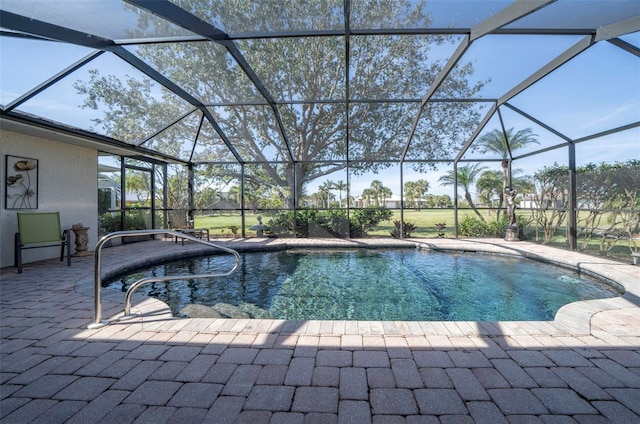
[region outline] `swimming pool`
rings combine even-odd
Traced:
[[[136,290],[162,300],[177,314],[188,304],[199,304],[211,306],[226,316],[299,320],[317,319],[324,320],[463,321],[552,320],[560,307],[573,301],[614,297],[620,294],[611,287],[589,277],[560,267],[515,257],[467,253],[442,253],[416,249],[297,249],[284,251],[243,253],[240,268],[232,276],[210,280],[181,280],[168,283],[151,283]],[[125,291],[131,284],[142,277],[220,272],[230,268],[232,259],[227,256],[209,256],[162,264],[109,280],[105,285],[110,288]]]

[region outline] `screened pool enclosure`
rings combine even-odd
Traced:
[[[192,225],[210,230],[215,236],[255,236],[252,226],[262,222],[269,237],[417,237],[500,236],[507,223],[505,190],[514,189],[520,238],[590,251],[637,250],[640,236],[640,0],[474,0],[165,0],[90,1],[2,0],[1,7],[1,114],[3,127],[22,133],[39,127],[87,141],[100,150],[99,207],[101,231]]]

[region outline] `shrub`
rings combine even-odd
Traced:
[[[333,235],[337,237],[346,237],[349,233],[349,220],[347,219],[346,210],[331,210],[327,212],[326,229]]]
[[[517,222],[519,230],[519,240],[526,240],[530,239],[532,235],[535,231],[531,224],[535,221],[533,217],[529,217],[518,215],[517,218]]]
[[[506,233],[506,228],[508,224],[508,218],[507,214],[500,214],[500,216],[495,219],[486,222],[486,229],[484,237],[504,237]]]
[[[268,225],[270,233],[277,235],[289,236],[295,233],[294,223],[296,222],[294,219],[294,212],[292,211],[277,213],[273,218],[269,220]]]
[[[485,237],[486,231],[486,224],[482,221],[476,217],[468,215],[464,215],[458,222],[458,235],[465,237],[474,237],[476,238]]]
[[[395,227],[394,230],[390,233],[392,237],[397,238],[407,238],[411,237],[411,234],[416,228],[415,224],[407,222],[401,223],[401,221],[395,220],[393,221]],[[402,236],[399,235],[402,233]]]
[[[460,236],[477,238],[488,237],[504,237],[506,233],[506,229],[508,222],[508,217],[503,213],[500,217],[490,221],[484,222],[476,217],[467,215],[463,216],[458,225],[458,233]],[[530,225],[533,219],[517,215],[517,220],[519,231],[519,240],[526,240],[530,229]]]
[[[99,225],[101,235],[123,230],[121,222],[121,212],[107,212],[99,215]],[[125,224],[127,230],[138,230],[147,229],[147,226],[144,217],[141,212],[131,211],[125,212]]]
[[[390,220],[393,215],[392,211],[385,207],[371,206],[366,208],[355,210],[352,215],[352,218],[350,222],[350,236],[355,238],[365,236],[367,232],[376,227],[380,222]]]
[[[268,223],[271,233],[278,235],[293,235],[304,238],[318,236],[347,237],[361,237],[365,235],[382,221],[391,219],[393,212],[384,207],[370,207],[353,211],[349,220],[345,209],[334,209],[326,211],[320,211],[316,209],[305,209],[282,212],[274,216]]]

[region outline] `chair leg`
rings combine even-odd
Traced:
[[[67,266],[71,266],[70,242],[71,238],[70,235],[71,231],[69,230],[65,230],[64,233],[64,241],[62,246],[63,252],[66,244],[67,256]],[[62,257],[61,255],[61,259],[62,261]]]
[[[22,273],[22,265],[21,244],[21,240],[20,235],[19,233],[15,233],[15,237],[14,241],[15,245],[14,247],[15,251],[14,252],[15,266],[17,267],[18,273]]]

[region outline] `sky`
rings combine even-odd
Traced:
[[[600,42],[510,100],[511,104],[559,131],[571,139],[577,139],[626,124],[640,121],[640,58],[606,42]],[[475,70],[474,77],[480,80],[491,79],[481,94],[484,98],[497,98],[579,40],[580,36],[505,36],[486,36],[474,42],[465,57],[472,61]],[[37,86],[51,76],[88,54],[92,50],[81,47],[0,37],[0,103],[5,105]],[[91,63],[22,105],[18,110],[38,115],[84,129],[90,129],[92,118],[101,117],[99,113],[79,108],[82,101],[75,93],[73,82],[86,76],[87,69],[99,67],[103,73],[130,74],[137,72],[107,52]],[[637,128],[598,140],[577,144],[577,158],[579,163],[640,159],[640,133]],[[540,126],[509,109],[502,107],[501,111],[505,128],[530,128],[539,135],[540,149],[556,145],[564,141]],[[392,171],[351,178],[351,192],[356,195],[369,186],[372,179],[381,180],[396,196],[400,194],[399,174],[396,166]],[[557,149],[541,155],[516,161],[513,168],[522,168],[526,175],[554,162],[566,162],[566,149]],[[414,173],[407,167],[404,172],[404,181],[428,179],[431,194],[452,194],[452,189],[438,185],[438,179],[449,168],[444,167],[424,175]],[[307,187],[307,192],[312,193],[327,180],[347,180],[344,172],[322,178]],[[621,37],[626,41],[640,47],[640,32]],[[501,127],[499,120],[495,116],[486,127],[486,131]],[[500,169],[500,163],[485,164],[493,169]],[[470,152],[464,158],[473,159],[479,157]],[[87,22],[88,26],[100,24]]]

